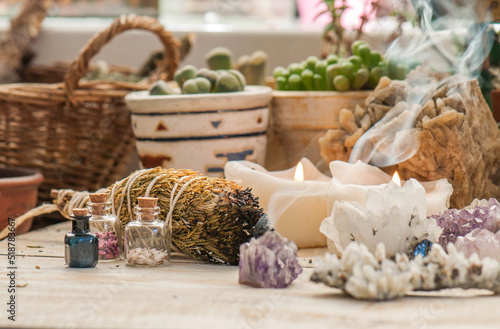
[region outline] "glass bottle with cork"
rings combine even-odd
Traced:
[[[65,261],[68,266],[81,268],[86,267],[94,267],[98,261],[98,238],[90,232],[88,210],[85,208],[73,208],[72,225],[72,232],[66,234],[64,241],[65,245]]]
[[[90,201],[88,204],[88,208],[91,214],[90,221],[90,230],[99,238],[99,261],[113,261],[120,258],[122,247],[122,228],[117,216],[111,213],[111,204],[108,200],[108,193],[94,193],[89,195]]]
[[[158,199],[150,197],[138,197],[138,204],[135,209],[136,220],[129,222],[125,228],[124,237],[125,252],[126,258],[125,262],[127,265],[152,267],[166,265],[170,263],[170,232],[169,228],[165,222],[159,220],[158,217],[160,210],[157,204]]]

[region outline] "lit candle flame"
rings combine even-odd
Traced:
[[[392,180],[394,183],[400,187],[401,187],[401,181],[399,175],[397,171],[395,171],[393,175]]]
[[[294,176],[294,181],[300,181],[300,182],[304,181],[304,175],[303,166],[301,162],[299,162],[296,168]]]

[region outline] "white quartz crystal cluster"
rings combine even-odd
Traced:
[[[320,282],[332,287],[338,288],[354,298],[368,300],[388,300],[403,296],[411,291],[422,290],[427,291],[451,288],[473,288],[490,290],[496,294],[500,294],[500,263],[490,258],[480,259],[476,254],[469,258],[462,253],[458,252],[453,244],[448,244],[448,255],[439,244],[433,244],[428,255],[424,257],[420,255],[411,261],[406,254],[397,254],[394,259],[386,258],[384,244],[378,244],[374,253],[370,252],[366,246],[356,243],[351,243],[347,248],[340,259],[335,255],[328,254],[324,263],[316,268],[310,279],[315,282]]]
[[[427,239],[433,242],[437,242],[441,233],[441,229],[434,218],[426,218],[426,192],[422,185],[414,179],[409,179],[402,188],[391,181],[382,191],[372,189],[367,192],[365,205],[351,201],[338,201],[334,204],[331,216],[324,219],[319,229],[327,238],[330,252],[342,254],[347,246],[352,242],[358,242],[366,245],[370,252],[375,252],[376,245],[381,242],[385,244],[386,252],[389,257],[399,253],[408,253],[417,242]]]

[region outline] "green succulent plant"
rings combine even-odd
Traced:
[[[175,74],[174,78],[180,88],[182,94],[193,94],[216,93],[243,91],[247,83],[245,78],[242,73],[234,69],[224,70],[211,70],[207,68],[202,68],[198,69],[192,65],[187,65],[178,69]],[[178,94],[164,81],[161,80],[154,83],[150,89],[150,95],[167,95]]]
[[[273,74],[276,82],[275,86],[277,90],[283,90],[298,91],[302,90],[309,91],[347,91],[354,90],[373,89],[378,83],[380,79],[385,73],[385,65],[381,54],[373,50],[363,41],[357,41],[352,44],[351,49],[352,55],[346,58],[340,57],[336,55],[330,55],[325,59],[321,60],[314,56],[310,56],[300,63],[292,63],[286,68],[279,66],[274,69]],[[401,72],[407,72],[402,69]]]

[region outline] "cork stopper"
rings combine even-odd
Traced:
[[[93,193],[89,195],[90,201],[90,208],[92,215],[103,216],[107,214],[106,208],[107,208],[108,193]]]
[[[91,193],[93,194],[89,194],[90,201],[93,203],[103,203],[107,202],[108,197],[108,193]]]
[[[85,208],[75,208],[74,207],[73,212],[74,217],[86,217],[88,213],[88,210]]]
[[[137,198],[138,202],[138,206],[141,208],[153,208],[157,206],[157,203],[158,199],[153,197],[139,197]]]
[[[138,207],[140,208],[141,220],[148,221],[153,221],[155,218],[155,207],[157,207],[157,203],[158,199],[153,197],[139,197],[137,198],[138,202]]]

